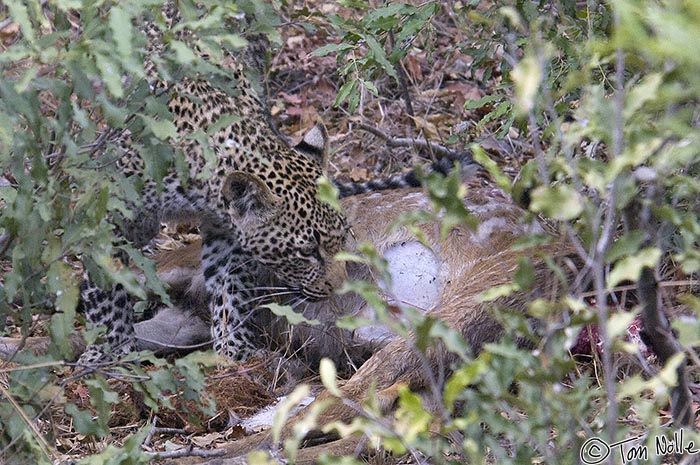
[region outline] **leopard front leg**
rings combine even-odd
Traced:
[[[93,365],[97,363],[117,360],[135,349],[133,301],[121,284],[117,284],[108,290],[101,289],[86,273],[81,284],[81,298],[89,328],[105,327],[104,342],[89,346],[77,362],[81,365]],[[177,208],[184,209],[188,204],[177,191],[176,186],[167,191],[165,195],[159,196],[154,182],[147,181],[142,192],[143,204],[140,208],[134,207],[135,212],[133,220],[115,217],[111,219],[118,225],[119,236],[140,248],[146,244],[156,235],[160,228],[160,221],[163,217],[163,205],[169,205],[173,211]],[[128,264],[128,258],[125,253],[117,253],[123,264]]]
[[[254,259],[240,247],[233,231],[226,233],[213,233],[207,232],[203,233],[202,262],[206,287],[211,297],[212,335],[216,352],[226,358],[239,361],[248,358],[259,346],[260,333],[255,324],[255,311],[264,297],[258,289],[263,271]]]
[[[121,358],[135,349],[135,338],[133,316],[133,306],[128,294],[121,284],[117,284],[108,293],[86,277],[81,286],[81,295],[86,314],[86,318],[91,328],[105,327],[104,342],[89,346],[79,359],[78,364],[82,366],[93,366],[99,363]]]

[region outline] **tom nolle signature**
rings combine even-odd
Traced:
[[[651,453],[655,456],[682,455],[692,455],[700,453],[700,446],[691,440],[686,440],[683,429],[679,429],[669,437],[662,435],[654,436],[654,447],[641,444],[631,444],[642,440],[646,436],[642,435],[629,438],[610,444],[598,437],[593,437],[587,440],[582,446],[579,454],[581,462],[587,465],[594,465],[602,463],[613,453],[619,456],[622,464],[634,461],[649,460]]]

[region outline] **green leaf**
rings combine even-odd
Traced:
[[[685,354],[681,351],[672,356],[657,375],[648,380],[643,380],[640,376],[635,376],[628,380],[626,380],[618,390],[617,395],[618,399],[622,399],[628,396],[634,396],[644,391],[650,391],[655,393],[657,397],[661,396],[677,384],[677,369],[679,365],[685,361]]]
[[[23,93],[27,91],[34,82],[38,74],[38,69],[34,68],[30,68],[25,72],[19,80],[15,81],[14,87],[18,93]]]
[[[338,196],[339,192],[336,186],[331,182],[324,176],[317,180],[317,195],[320,200],[328,204],[335,210],[342,213],[342,209],[338,200]]]
[[[276,411],[271,432],[274,442],[278,443],[280,439],[282,428],[293,409],[294,409],[309,395],[310,391],[309,385],[301,384],[296,387],[287,397],[287,398],[280,402]]]
[[[495,300],[501,297],[506,297],[519,290],[518,286],[515,284],[501,284],[503,285],[493,286],[488,289],[480,294],[477,299],[480,302],[486,302]]]
[[[177,134],[177,129],[173,122],[165,119],[156,119],[144,114],[139,114],[139,116],[144,122],[147,128],[160,140],[167,141],[167,140],[176,138]]]
[[[658,263],[661,258],[662,254],[661,250],[657,248],[646,248],[633,255],[625,258],[618,262],[607,277],[607,289],[612,289],[621,282],[626,281],[637,282],[643,268],[654,268]]]
[[[461,359],[466,360],[470,357],[472,352],[471,348],[465,340],[460,332],[447,326],[443,321],[434,318],[435,323],[431,325],[430,332],[430,337],[440,340],[450,352],[454,353],[459,355]]]
[[[671,324],[678,337],[677,338],[679,343],[684,347],[696,347],[700,345],[700,322],[696,319],[690,319],[686,317],[681,317],[673,320]]]
[[[131,261],[138,269],[142,271],[145,279],[145,283],[152,292],[157,295],[163,304],[170,305],[170,299],[163,281],[158,277],[155,262],[144,255],[141,250],[135,248],[129,245],[121,245],[121,250],[126,251]]]
[[[371,308],[381,312],[386,312],[387,308],[386,301],[380,296],[382,292],[376,285],[363,281],[353,280],[345,281],[337,293],[341,295],[350,292],[355,292],[368,302]]]
[[[312,52],[312,56],[325,56],[335,52],[341,52],[355,48],[349,44],[340,44],[328,44],[324,46],[318,48]]]
[[[118,5],[111,8],[109,15],[109,25],[112,31],[112,37],[116,44],[116,48],[118,53],[125,61],[129,59],[132,53],[133,29],[129,15]]]
[[[151,428],[152,427],[148,426],[139,430],[125,440],[122,446],[118,447],[110,443],[101,453],[86,456],[80,460],[79,465],[143,465],[148,464],[154,458],[146,454],[143,450],[142,446]]]
[[[534,108],[536,95],[541,84],[543,75],[542,70],[536,58],[528,54],[513,70],[511,76],[515,85],[515,92],[520,110],[526,113],[530,111]]]
[[[636,316],[636,312],[621,312],[611,314],[606,324],[607,326],[608,335],[611,340],[626,333],[630,325],[634,320]]]
[[[471,144],[470,148],[471,148],[473,155],[473,159],[484,167],[494,179],[499,188],[500,188],[505,192],[510,195],[512,188],[512,184],[510,179],[500,168],[495,161],[491,159],[486,151],[478,144]]]
[[[303,314],[294,311],[292,307],[288,305],[280,305],[276,303],[270,303],[260,306],[266,308],[267,308],[275,314],[286,318],[288,322],[292,325],[297,325],[302,323],[313,326],[319,325],[321,321],[315,320],[310,320],[304,317]]]
[[[179,64],[186,65],[192,64],[197,62],[198,58],[192,49],[185,43],[180,41],[175,40],[170,43],[170,46],[175,53],[175,59]]]
[[[644,77],[642,81],[631,89],[625,101],[624,118],[626,120],[630,118],[645,105],[645,103],[657,97],[659,87],[662,83],[663,77],[661,73],[651,73]]]
[[[384,49],[382,45],[371,35],[365,34],[363,36],[369,48],[372,53],[372,57],[377,61],[385,72],[392,77],[398,81],[398,76],[394,67],[388,60]]]
[[[581,196],[575,189],[568,185],[561,184],[551,187],[543,186],[539,186],[531,192],[531,199],[530,208],[534,211],[556,220],[565,221],[576,219],[583,212],[583,200]]]
[[[622,257],[630,255],[638,251],[645,240],[646,235],[643,231],[635,230],[623,235],[616,239],[612,246],[610,247],[605,256],[606,263],[613,263]]]
[[[336,370],[335,365],[331,360],[327,358],[323,358],[320,362],[319,367],[319,373],[324,387],[333,395],[337,397],[342,397],[342,393],[337,385],[337,374]]]
[[[514,276],[514,280],[520,289],[528,289],[534,284],[535,280],[535,269],[531,261],[526,257],[518,257],[518,265]]]
[[[221,35],[215,36],[212,37],[218,40],[222,43],[226,44],[235,49],[242,49],[249,45],[248,41],[244,37],[239,34],[225,34]]]
[[[446,383],[444,393],[444,404],[449,411],[453,411],[455,401],[458,400],[464,389],[473,384],[483,375],[489,371],[489,364],[490,354],[486,353],[482,353],[477,359],[465,365],[453,373]]]
[[[119,65],[110,58],[100,53],[95,53],[94,57],[96,65],[100,73],[100,75],[103,81],[112,95],[117,98],[122,98],[124,94],[121,79],[121,69]]]
[[[80,8],[83,2],[80,0],[54,0],[54,4],[61,10],[65,12],[72,10],[76,10]]]
[[[498,94],[489,94],[476,100],[467,100],[464,105],[465,110],[475,110],[484,107],[493,103],[502,101],[503,96]]]
[[[339,90],[336,98],[334,104],[336,107],[349,98],[350,95],[358,92],[359,80],[349,80],[344,83]],[[352,112],[355,108],[351,108],[350,111]]]
[[[422,352],[426,351],[432,339],[431,336],[431,330],[437,321],[433,318],[426,317],[421,314],[422,318],[415,327],[414,331],[415,337],[415,344],[416,348]]]
[[[227,128],[233,124],[242,120],[244,118],[240,115],[228,114],[223,115],[207,129],[207,135],[214,136],[220,129]]]
[[[370,91],[373,95],[377,96],[379,95],[379,91],[376,86],[372,82],[361,79],[360,78],[360,82],[363,87]]]
[[[400,3],[394,3],[374,10],[369,12],[363,19],[365,21],[370,22],[375,20],[379,18],[388,17],[392,18],[403,12],[407,7],[407,5]]]
[[[112,412],[112,405],[117,403],[119,399],[117,393],[112,390],[105,379],[101,376],[97,376],[86,380],[85,383],[89,388],[91,405],[96,409],[96,414],[93,421],[97,426],[98,436],[106,436],[109,431],[109,422]]]
[[[108,124],[113,127],[120,127],[128,115],[127,110],[123,107],[117,106],[103,93],[97,95],[97,100],[104,115]]]
[[[75,280],[74,272],[69,265],[62,261],[55,261],[50,266],[47,274],[47,278],[49,285],[49,289],[56,295],[56,308],[60,311],[71,312],[76,308],[79,295],[78,286]]]
[[[5,0],[5,4],[9,11],[9,17],[20,25],[23,34],[29,43],[32,44],[36,41],[35,31],[29,16],[28,10],[24,3],[16,0]]]
[[[424,407],[422,397],[418,394],[411,392],[407,386],[401,386],[399,389],[398,408],[395,413],[396,421],[394,426],[395,430],[395,437],[389,437],[384,440],[384,447],[396,454],[402,454],[406,452],[406,444],[414,444],[420,436],[428,435],[431,424],[434,420],[433,415]]]
[[[527,309],[527,314],[541,320],[544,320],[553,315],[557,309],[554,303],[548,300],[540,298],[537,298],[530,302]]]
[[[370,7],[369,3],[363,0],[338,0],[338,4],[344,7],[353,8],[361,10],[364,9],[369,9]]]
[[[84,434],[89,434],[100,437],[105,433],[100,429],[98,424],[93,419],[92,413],[88,410],[79,410],[75,404],[70,403],[65,406],[65,412],[73,418],[73,426],[77,432]]]

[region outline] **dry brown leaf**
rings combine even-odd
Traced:
[[[298,105],[302,103],[302,97],[298,95],[294,94],[288,94],[284,92],[280,92],[279,95],[285,102],[295,105]]]
[[[287,47],[292,48],[294,48],[303,44],[306,39],[306,35],[294,35],[296,36],[291,36],[287,38],[286,43]]]
[[[439,140],[439,133],[436,125],[426,119],[421,117],[416,116],[412,118],[414,123],[415,127],[424,133],[425,137],[429,140]]]
[[[370,176],[369,170],[365,168],[355,167],[350,170],[349,177],[354,181],[362,181],[367,180]]]
[[[455,107],[462,108],[465,103],[470,100],[477,100],[484,96],[483,91],[474,83],[462,81],[463,82],[455,82],[450,84],[443,89],[443,95],[446,97],[451,98]]]
[[[0,40],[4,43],[8,43],[14,40],[16,36],[20,31],[20,24],[13,22],[8,25],[1,30],[0,31]]]
[[[197,446],[202,448],[210,446],[216,442],[225,440],[224,434],[217,432],[214,432],[200,436],[197,436],[190,438],[191,442]]]
[[[421,61],[417,56],[413,55],[407,55],[404,61],[404,65],[408,73],[413,81],[423,81],[424,77],[422,72]]]

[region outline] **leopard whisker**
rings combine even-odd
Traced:
[[[231,274],[235,274],[238,271],[242,269],[246,269],[247,265],[248,265],[253,262],[254,262],[254,258],[250,258],[248,259],[243,261],[243,262],[236,264],[236,266],[230,270],[227,271]]]
[[[272,286],[270,287],[255,287],[247,288],[248,291],[295,291],[291,288],[286,286],[284,287],[281,286],[277,287]]]
[[[283,292],[279,292],[260,295],[247,300],[241,304],[245,305],[274,297],[278,297],[290,295],[296,295],[295,291],[287,291]]]

